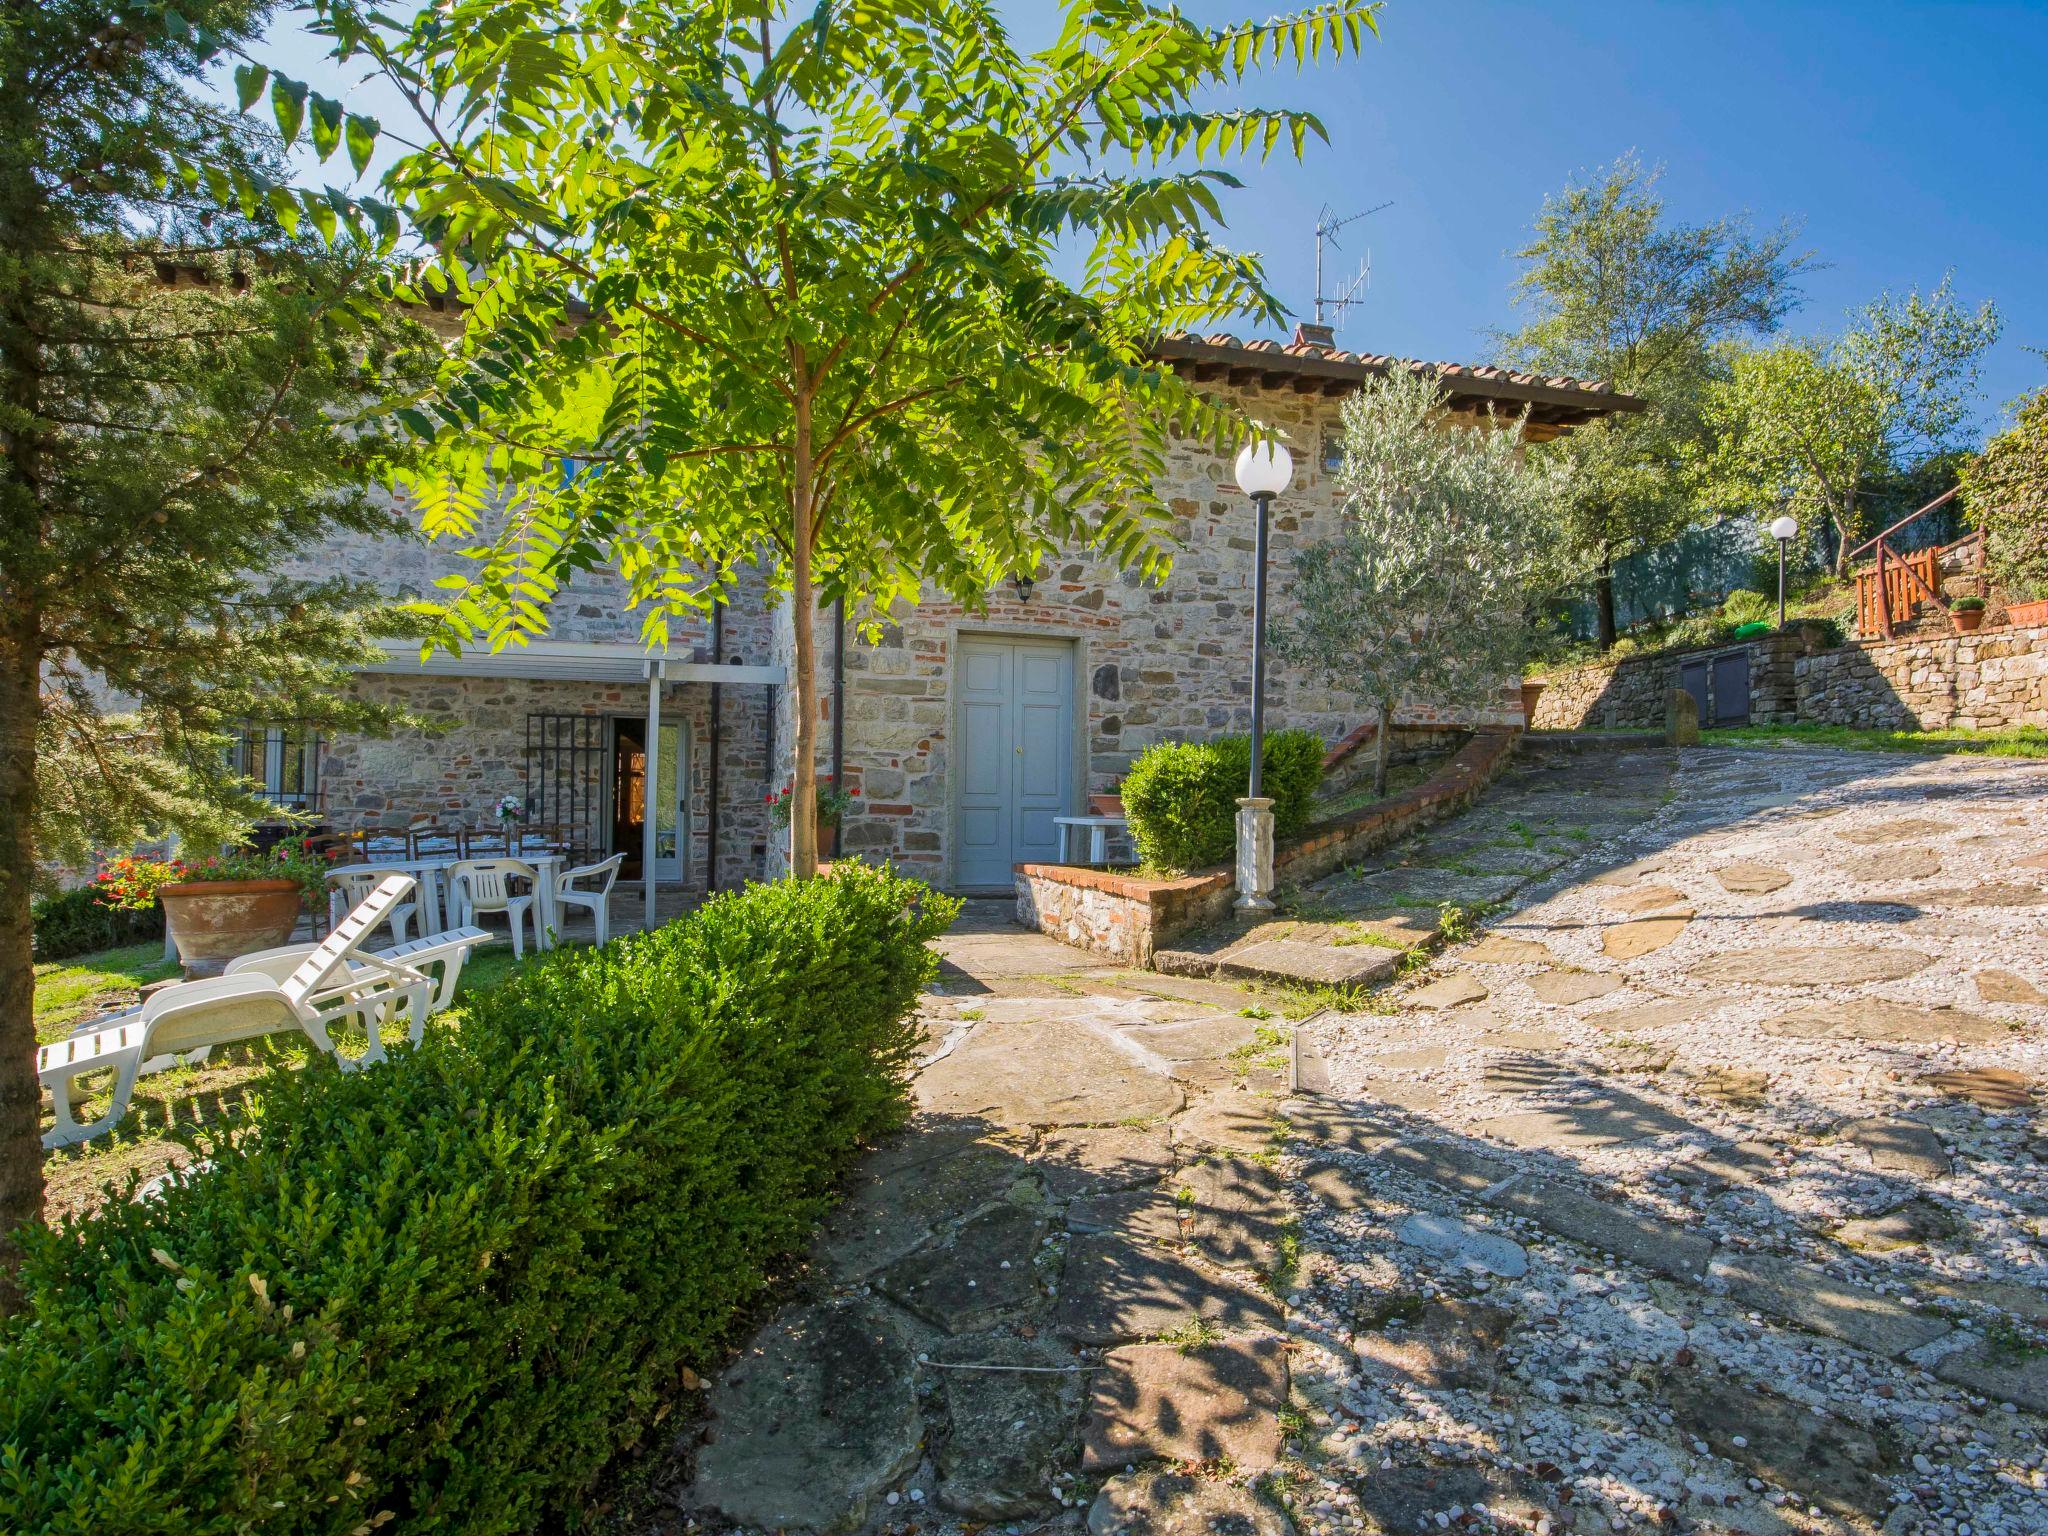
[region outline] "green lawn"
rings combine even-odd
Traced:
[[[38,964],[34,969],[34,1021],[39,1043],[63,1037],[78,1020],[103,1010],[133,1004],[140,986],[178,974],[177,963],[163,961],[161,941],[151,942],[93,953],[67,961]]]
[[[1702,733],[1703,743],[1714,745],[1800,746],[1864,751],[2007,756],[2029,758],[2048,758],[2048,728],[2023,726],[1987,731],[1955,729],[1919,730],[1880,730],[1831,725],[1802,724],[1751,726],[1709,730]]]

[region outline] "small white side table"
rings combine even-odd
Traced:
[[[1121,832],[1127,828],[1127,819],[1121,816],[1089,815],[1054,817],[1055,824],[1060,828],[1061,842],[1061,859],[1064,864],[1073,862],[1070,856],[1071,832],[1085,828],[1089,834],[1089,864],[1107,864],[1107,847],[1109,835],[1112,831]]]

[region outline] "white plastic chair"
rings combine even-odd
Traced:
[[[331,872],[326,877],[330,890],[330,916],[335,905],[343,903],[349,908],[356,906],[384,879],[393,875],[411,879],[407,872],[398,868],[368,865],[348,867]],[[407,900],[392,908],[388,917],[394,941],[401,943],[406,942],[407,932],[417,915],[418,900]]]
[[[592,913],[596,944],[602,947],[608,941],[608,899],[626,856],[621,853],[599,862],[555,873],[554,895],[557,908],[574,905],[586,908]],[[592,879],[601,881],[595,889],[580,889],[577,882]]]
[[[536,894],[537,872],[533,866],[522,861],[509,858],[455,863],[449,870],[450,889],[454,894],[459,922],[472,925],[482,916],[500,914],[507,916],[515,959],[523,958],[521,923],[531,918],[537,950],[546,947],[540,930]],[[522,878],[530,884],[527,893],[514,893],[510,881]]]
[[[414,1039],[422,1027],[434,985],[427,977],[403,965],[374,962],[357,947],[414,888],[411,876],[398,875],[385,878],[320,945],[310,947],[284,980],[258,972],[176,984],[155,993],[139,1010],[40,1048],[36,1059],[39,1080],[52,1096],[56,1124],[42,1139],[46,1150],[73,1144],[110,1130],[127,1112],[137,1078],[185,1059],[202,1061],[213,1046],[297,1029],[346,1071],[385,1059],[378,1026],[388,1006],[408,1009]],[[73,1116],[80,1075],[110,1069],[116,1077],[108,1114],[82,1126]],[[361,1058],[342,1058],[329,1033],[330,1026],[353,1018],[361,1021],[369,1041]]]

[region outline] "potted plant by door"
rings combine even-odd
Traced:
[[[1955,628],[1961,633],[1975,632],[1984,621],[1985,599],[1980,596],[1965,596],[1957,599],[1950,606]]]
[[[287,943],[305,908],[323,898],[330,860],[310,850],[301,838],[277,845],[267,856],[243,848],[201,860],[116,859],[96,881],[100,900],[109,906],[144,908],[159,901],[188,979],[218,976],[232,958]]]
[[[840,823],[860,793],[857,788],[840,791],[830,776],[818,778],[816,796],[816,833],[819,858],[829,858],[837,855]],[[777,827],[789,828],[792,813],[793,785],[785,785],[783,791],[766,796],[771,819]]]

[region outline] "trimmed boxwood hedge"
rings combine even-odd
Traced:
[[[125,1202],[29,1239],[24,1310],[0,1326],[0,1529],[83,1536],[392,1530],[509,1533],[571,1522],[607,1464],[653,1423],[686,1366],[707,1371],[774,1272],[802,1247],[860,1146],[904,1119],[916,1000],[937,967],[925,941],[946,928],[958,905],[894,874],[843,864],[829,878],[723,895],[680,922],[591,951],[556,951],[469,1005],[458,1027],[361,1074],[281,1070],[264,1085],[255,1135],[206,1149],[213,1168],[156,1200]]]
[[[1144,863],[1164,869],[1190,870],[1228,860],[1234,855],[1236,801],[1246,794],[1251,756],[1249,735],[1229,735],[1201,742],[1160,743],[1143,752],[1131,766],[1120,791],[1132,838]],[[1273,800],[1276,836],[1287,837],[1307,825],[1323,773],[1324,743],[1313,731],[1289,729],[1264,736],[1262,788]]]

